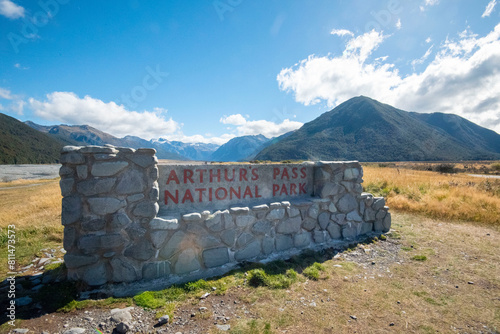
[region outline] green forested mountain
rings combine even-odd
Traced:
[[[341,104],[332,110],[305,124],[291,135],[262,150],[255,158],[259,160],[271,160],[275,161],[291,159],[330,160],[389,161],[422,161],[496,159],[500,159],[500,135],[490,130],[485,129],[458,116],[445,114],[424,114],[410,113],[360,95]]]
[[[0,164],[23,164],[46,163],[55,163],[59,161],[60,151],[63,145],[56,140],[48,136],[9,116],[0,113]]]

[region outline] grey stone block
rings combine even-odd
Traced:
[[[100,263],[95,264],[85,268],[82,275],[82,280],[91,286],[97,286],[105,284],[107,281],[107,272],[106,267],[104,263],[100,262]]]
[[[183,220],[187,222],[196,222],[201,221],[202,217],[200,213],[191,213],[189,214],[184,214],[182,217]]]
[[[97,262],[98,261],[98,257],[94,255],[76,255],[68,253],[67,252],[64,256],[64,260],[65,264],[68,269],[73,269],[92,264]]]
[[[128,155],[127,158],[134,163],[143,168],[149,167],[157,162],[154,156],[153,156],[149,154],[145,155],[139,154],[131,154],[133,155]]]
[[[352,211],[347,214],[346,219],[349,221],[353,221],[360,222],[363,220],[357,211]]]
[[[76,169],[78,178],[82,180],[87,178],[88,176],[88,169],[87,165],[78,165]]]
[[[272,253],[275,249],[275,242],[274,238],[267,236],[263,238],[262,243],[262,250],[263,254],[267,255]]]
[[[139,201],[145,198],[145,196],[141,193],[137,193],[139,194],[135,194],[128,196],[127,197],[127,203],[134,203]]]
[[[82,153],[104,154],[114,154],[118,153],[118,150],[112,147],[98,146],[93,145],[89,145],[89,146],[82,147],[79,151]]]
[[[114,213],[120,209],[126,206],[126,202],[110,197],[101,197],[99,198],[88,198],[89,207],[92,213],[100,215],[104,215]]]
[[[372,208],[368,207],[367,207],[364,212],[364,220],[368,222],[370,222],[375,221],[376,217],[376,213]]]
[[[332,222],[328,225],[327,230],[329,234],[332,239],[341,239],[342,237],[342,230],[341,226],[335,223]]]
[[[317,219],[319,214],[319,205],[316,203],[315,202],[308,210],[308,216],[313,219]]]
[[[371,233],[373,229],[373,225],[375,224],[371,223],[363,222],[361,225],[361,230],[360,234],[363,235],[365,235]]]
[[[135,269],[133,265],[127,261],[121,258],[113,258],[110,262],[111,267],[112,271],[112,278],[113,282],[131,282],[137,280],[138,276]]]
[[[77,231],[74,227],[68,226],[67,225],[64,229],[64,233],[63,244],[64,249],[68,251],[72,249],[75,245],[77,240]]]
[[[128,170],[127,172],[122,174],[118,179],[118,182],[115,191],[119,194],[125,194],[125,195],[144,192],[146,190],[147,184],[145,177],[143,172],[136,170]]]
[[[124,161],[117,161],[113,162],[98,162],[94,163],[91,170],[91,174],[94,176],[99,177],[103,177],[112,176],[116,174],[125,168],[129,165],[128,162]]]
[[[352,240],[356,238],[358,234],[357,233],[357,229],[354,225],[348,226],[350,225],[345,225],[342,230],[342,235],[344,239]]]
[[[60,162],[62,164],[71,164],[75,165],[84,164],[85,162],[85,158],[82,154],[78,153],[66,153],[61,155]]]
[[[86,231],[99,231],[104,229],[106,224],[106,223],[103,219],[97,218],[99,219],[93,219],[89,217],[90,218],[84,219],[81,223],[81,228]]]
[[[99,250],[114,249],[112,248],[120,247],[124,244],[125,240],[120,234],[116,233],[111,234],[97,235],[92,234],[83,236],[79,239],[78,244],[79,247],[84,254],[92,254]]]
[[[328,212],[323,212],[318,216],[318,220],[320,228],[324,230],[325,230],[329,223],[330,219],[330,213]]]
[[[65,177],[74,176],[74,169],[68,166],[64,165],[59,169],[59,174],[61,177]]]
[[[118,213],[114,214],[111,221],[110,226],[113,229],[121,229],[125,227],[132,222],[128,216],[124,213]]]
[[[144,201],[137,204],[133,211],[133,214],[138,217],[152,218],[155,217],[159,209],[159,207],[158,203],[149,201]]]
[[[124,255],[131,258],[142,261],[146,261],[148,260],[154,255],[155,251],[151,243],[147,240],[141,240],[126,249]]]
[[[261,251],[261,246],[259,241],[255,240],[249,244],[244,248],[240,250],[235,253],[235,259],[236,261],[240,261],[250,259],[259,256]]]
[[[180,253],[174,267],[175,273],[180,275],[192,272],[200,269],[201,267],[199,261],[198,261],[196,252],[192,249],[186,249]]]
[[[343,196],[340,199],[336,206],[339,211],[343,213],[347,213],[357,209],[358,205],[356,198],[352,195],[348,193]]]
[[[156,217],[150,221],[149,225],[151,230],[175,230],[179,228],[178,220],[176,219],[167,219]]]
[[[178,231],[174,233],[170,239],[166,244],[161,250],[159,255],[165,259],[168,259],[176,253],[180,251],[180,247],[181,243],[185,240],[186,236],[186,234],[182,231]]]
[[[156,180],[154,181],[158,180],[159,176],[159,171],[158,167],[154,167],[150,169],[149,178],[152,180]]]
[[[328,182],[321,188],[320,195],[321,196],[319,197],[324,198],[338,194],[342,191],[342,189],[340,185],[336,183]]]
[[[63,197],[68,196],[73,192],[73,190],[75,182],[74,178],[61,178],[60,183],[61,194]]]
[[[130,239],[135,240],[137,240],[143,238],[147,232],[145,228],[141,227],[138,223],[133,223],[129,225],[128,225],[126,229],[125,230],[127,233]]]
[[[249,212],[251,210],[247,207],[232,207],[231,209],[230,207],[230,212],[234,214],[244,214]]]
[[[232,247],[234,246],[236,237],[236,231],[233,229],[228,229],[230,230],[226,230],[221,233],[221,239],[227,246]]]
[[[383,219],[379,219],[374,222],[374,231],[379,232],[383,232],[384,228],[383,221]]]
[[[391,225],[391,214],[389,213],[387,213],[383,220],[383,230],[381,230],[385,233],[390,231]]]
[[[293,206],[291,206],[287,208],[287,212],[289,217],[295,217],[300,215],[300,210],[297,208]]]
[[[316,220],[309,217],[303,220],[302,226],[305,230],[309,231],[312,231],[316,226],[317,225],[317,221]]]
[[[69,196],[62,199],[62,208],[61,221],[63,225],[68,225],[77,222],[81,218],[82,214],[82,207],[81,198],[76,196]]]
[[[303,248],[308,246],[311,242],[311,237],[310,233],[302,233],[294,235],[294,246],[297,248]]]
[[[344,180],[357,180],[360,175],[360,173],[359,169],[355,168],[347,168],[344,172]]]
[[[285,214],[285,209],[283,208],[275,208],[277,209],[273,209],[268,213],[266,218],[269,220],[279,220],[284,218]],[[281,202],[280,205],[281,207]]]
[[[217,246],[221,245],[221,240],[220,240],[214,236],[205,234],[199,237],[199,245],[204,249],[212,248]]]
[[[118,156],[115,154],[94,154],[94,159],[97,161],[110,160],[115,158]]]
[[[152,231],[150,234],[151,239],[152,243],[155,248],[159,248],[166,242],[169,232],[165,230],[159,230],[155,231]]]
[[[252,224],[256,221],[256,218],[254,216],[250,215],[239,215],[241,216],[237,216],[235,220],[236,222],[236,226],[240,227],[244,227],[248,226]]]
[[[374,203],[372,204],[372,208],[376,211],[380,210],[381,209],[385,206],[385,199],[382,197],[377,197],[375,198],[374,199]]]
[[[222,217],[224,229],[230,229],[236,226],[235,225],[232,215],[228,212],[230,211],[226,210],[222,212]]]
[[[152,187],[149,193],[149,199],[153,201],[158,201],[159,199],[159,188],[157,186],[153,186],[155,187]]]
[[[375,219],[380,220],[384,218],[386,215],[387,213],[388,212],[382,209],[376,212]]]
[[[238,238],[236,242],[236,243],[237,248],[242,248],[255,239],[255,238],[252,234],[245,232],[243,232]]]
[[[143,279],[154,279],[162,277],[164,277],[170,274],[171,270],[170,269],[170,262],[166,261],[159,261],[155,262],[152,262],[144,264],[142,271],[142,275]]]
[[[205,224],[208,229],[213,232],[219,232],[223,230],[224,228],[222,220],[222,213],[219,211],[213,215],[206,220],[205,219]]]
[[[330,204],[329,202],[328,209],[331,213],[336,213],[337,211],[337,209],[334,203],[332,201]]]
[[[272,223],[269,221],[265,220],[262,220],[258,221],[253,225],[251,229],[252,233],[259,235],[264,235],[269,233],[272,227]]]
[[[325,236],[324,231],[314,230],[313,233],[313,239],[315,243],[321,243],[325,242]]]
[[[228,249],[225,247],[221,247],[219,248],[209,249],[204,251],[203,254],[203,259],[205,266],[209,268],[221,266],[229,262],[229,258]]]
[[[300,231],[302,220],[300,216],[295,216],[297,217],[289,218],[281,222],[277,225],[276,230],[277,233],[288,234],[292,234],[297,233]]]
[[[83,195],[87,196],[91,196],[99,194],[107,193],[111,191],[116,181],[116,178],[104,178],[102,179],[93,179],[80,182],[77,185],[77,191]]]
[[[294,242],[292,236],[286,235],[277,235],[276,238],[276,250],[279,251],[283,251],[291,248],[294,246]]]

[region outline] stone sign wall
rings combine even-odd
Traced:
[[[279,200],[307,196],[311,196],[313,192],[313,165],[309,164],[295,166],[283,165],[256,165],[242,164],[232,165],[180,165],[160,166],[160,208],[160,212],[189,211],[203,211],[207,209],[224,209],[230,206],[246,205],[274,200]]]
[[[386,232],[390,230],[391,218],[384,200],[362,192],[362,168],[358,162],[308,162],[300,164],[176,165],[159,165],[153,149],[135,149],[104,146],[68,147],[62,149],[61,162],[62,223],[64,230],[65,261],[70,279],[81,280],[92,286],[114,283],[156,279],[151,284],[166,284],[222,274],[233,268],[241,261],[255,261],[289,257],[305,248],[318,249],[330,247],[341,247],[363,235]]]

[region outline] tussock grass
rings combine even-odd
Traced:
[[[6,264],[7,254],[7,230],[9,225],[15,225],[16,237],[16,260],[19,267],[28,264],[35,255],[43,248],[62,248],[63,228],[60,221],[61,215],[61,197],[58,178],[51,180],[17,180],[12,182],[0,183],[0,261]],[[7,270],[6,266],[0,266],[0,276],[3,280],[6,275]]]
[[[392,209],[408,212],[422,214],[433,218],[463,221],[470,221],[494,226],[500,229],[500,179],[484,179],[461,174],[442,174],[437,172],[390,168],[383,168],[367,165],[364,169],[364,190],[387,198],[387,205]]]

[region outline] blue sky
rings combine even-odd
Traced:
[[[163,137],[171,140],[222,143],[235,136],[254,134],[275,136],[297,128],[353,96],[364,95],[409,111],[455,113],[500,133],[500,7],[495,0],[418,0],[356,1],[240,0],[152,1],[0,0],[0,111],[23,121],[31,120],[41,124],[88,124],[119,137],[129,134],[149,139]]]

